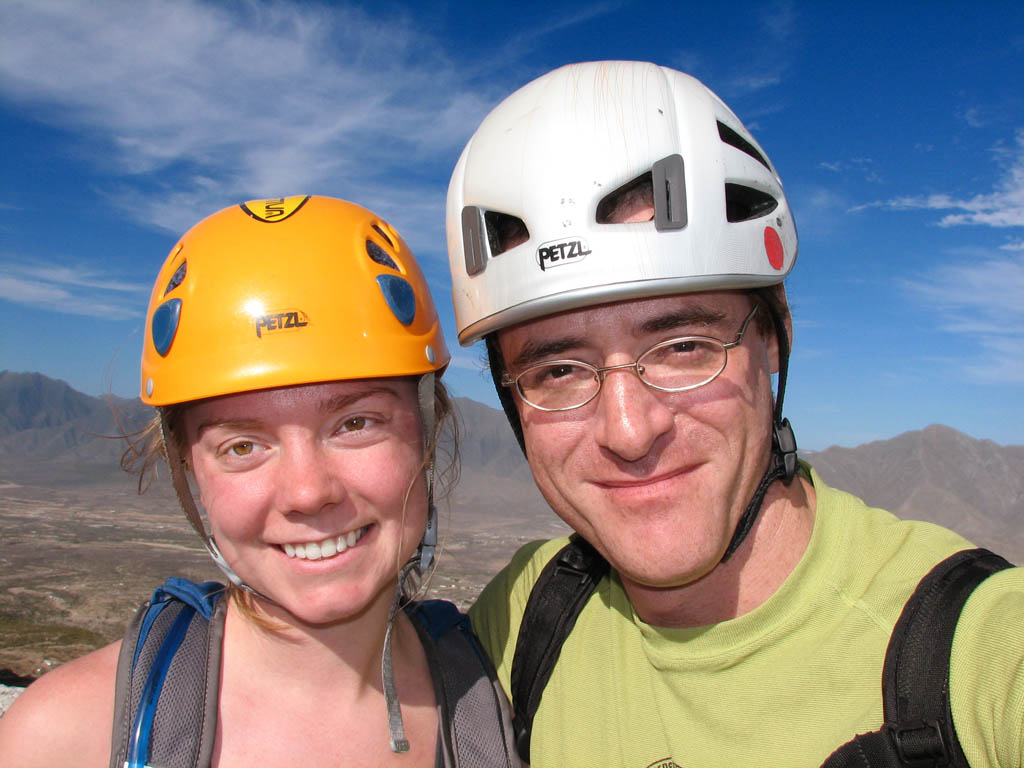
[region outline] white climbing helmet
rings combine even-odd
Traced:
[[[609,61],[567,65],[541,76],[509,96],[485,118],[465,148],[452,175],[447,198],[447,234],[458,338],[464,346],[509,325],[570,309],[631,298],[707,290],[753,288],[781,283],[791,270],[797,255],[797,232],[780,180],[764,151],[731,110],[709,89],[690,75],[649,63]],[[647,178],[653,182],[655,220],[641,223],[602,223],[603,201]],[[502,228],[520,230],[512,245],[502,244]]]

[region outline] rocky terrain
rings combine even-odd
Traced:
[[[0,684],[30,677],[119,637],[136,606],[169,574],[199,579],[220,578],[180,511],[164,476],[140,497],[134,477],[117,469],[124,442],[115,436],[140,428],[152,412],[135,401],[91,398],[45,376],[2,371],[0,381]],[[971,438],[946,427],[934,426],[854,449],[834,448],[805,455],[827,481],[906,518],[931,520],[947,526],[1019,563],[1024,560],[1024,446],[1003,446]],[[522,542],[564,534],[565,530],[540,497],[502,414],[477,402],[456,399],[461,425],[461,478],[442,516],[443,553],[430,585],[433,594],[466,606]]]

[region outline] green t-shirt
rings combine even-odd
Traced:
[[[530,758],[535,768],[618,766],[626,768],[736,768],[740,766],[820,766],[835,749],[859,733],[875,730],[882,725],[881,674],[887,643],[905,603],[923,575],[946,556],[972,545],[952,532],[927,523],[904,521],[827,486],[812,472],[817,501],[814,530],[804,556],[778,591],[764,604],[736,619],[705,627],[666,630],[646,624],[636,616],[616,574],[604,579],[587,603],[563,649],[534,720]],[[969,599],[956,630],[951,665],[951,700],[958,736],[972,766],[1024,766],[1024,568],[1013,568],[990,577]],[[475,630],[494,660],[506,691],[522,614],[532,586],[544,565],[566,542],[562,539],[526,545],[487,587],[470,613]]]

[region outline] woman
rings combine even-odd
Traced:
[[[403,240],[380,218],[354,204],[321,196],[247,202],[215,214],[192,228],[172,250],[160,271],[150,300],[142,362],[142,399],[159,410],[146,464],[165,454],[182,507],[232,586],[170,580],[140,612],[124,640],[60,667],[30,686],[0,722],[0,765],[37,766],[450,765],[519,765],[510,752],[505,705],[454,607],[435,601],[414,605],[403,595],[430,565],[437,536],[433,492],[435,448],[451,407],[439,377],[449,359],[425,279]],[[207,516],[208,532],[189,486],[191,479]]]

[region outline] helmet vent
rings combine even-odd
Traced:
[[[163,303],[154,311],[151,323],[151,334],[154,347],[161,357],[166,357],[170,350],[178,329],[181,315],[182,300],[176,298]]]
[[[767,169],[772,170],[765,157],[747,140],[734,130],[723,123],[719,121],[717,124],[720,137],[723,142],[738,149],[753,158],[760,163]]]
[[[778,200],[771,195],[754,188],[732,183],[725,183],[726,207],[726,217],[728,222],[733,223],[751,220],[767,215],[778,207]]]
[[[396,263],[388,253],[375,242],[371,240],[366,240],[366,249],[369,256],[373,261],[381,265],[395,270],[400,271]]]
[[[184,261],[174,273],[169,281],[164,293],[165,296],[182,283],[187,273],[187,261]]]
[[[391,237],[377,224],[373,224],[372,228],[386,240],[388,244],[393,248],[396,247]]]
[[[383,274],[377,276],[377,282],[385,300],[395,317],[405,326],[409,326],[415,318],[416,308],[416,301],[415,292],[411,285],[403,278],[391,275]]]
[[[630,219],[637,210],[644,208],[654,209],[653,174],[649,171],[610,192],[598,203],[596,214],[596,221],[600,224],[610,224],[621,223]]]
[[[484,217],[491,257],[496,256],[516,246],[525,242],[529,239],[529,232],[522,219],[508,214],[492,211],[484,211]]]

